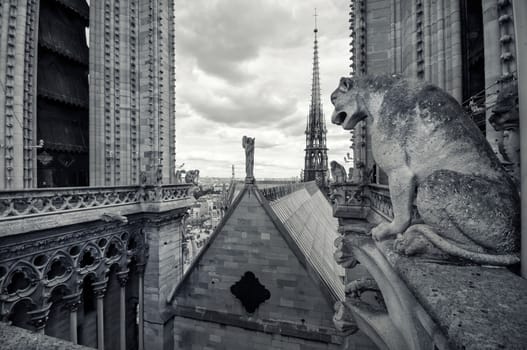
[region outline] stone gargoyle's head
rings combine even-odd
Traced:
[[[342,126],[344,130],[350,130],[354,128],[358,122],[368,117],[367,109],[354,79],[343,77],[340,81],[338,88],[331,94],[331,101],[335,108],[332,117],[332,123]]]

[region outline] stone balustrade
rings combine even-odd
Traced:
[[[387,185],[371,184],[365,186],[364,191],[363,198],[367,201],[366,205],[373,211],[377,214],[381,216],[383,220],[391,221],[393,218],[393,209],[390,197],[389,189]],[[414,209],[412,215],[412,220],[419,220],[419,214],[414,204]]]
[[[141,212],[170,210],[180,207],[188,206],[191,201],[191,192],[192,184],[175,184],[173,185],[151,186],[90,187],[80,188],[57,188],[35,189],[12,191],[0,191],[0,237],[8,235],[68,225],[101,219],[107,221],[122,221],[127,219],[123,216]]]
[[[290,184],[282,185],[273,187],[265,188],[260,190],[266,199],[271,202],[279,199],[287,195],[306,187],[307,183],[292,183]]]
[[[388,186],[372,184],[368,186],[368,196],[369,200],[370,208],[385,219],[391,221],[393,218],[393,210],[390,197]]]

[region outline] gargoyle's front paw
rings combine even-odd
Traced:
[[[371,233],[374,240],[379,241],[385,240],[386,239],[401,232],[401,231],[396,228],[392,223],[381,223],[372,229]]]
[[[406,250],[409,245],[409,243],[405,236],[401,234],[400,233],[394,241],[394,246],[393,246],[396,252],[397,252],[400,254],[406,255]]]
[[[413,232],[407,232],[404,234],[399,234],[394,242],[394,249],[400,254],[404,255],[409,256],[426,253],[428,251],[429,241],[421,235],[417,233]]]

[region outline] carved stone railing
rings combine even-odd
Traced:
[[[393,218],[393,210],[388,186],[382,185],[370,184],[368,187],[368,195],[370,207],[375,212],[383,217],[387,220],[391,221]]]
[[[282,185],[274,187],[265,188],[260,190],[264,197],[269,201],[274,201],[279,199],[287,195],[297,191],[306,187],[307,183],[292,183],[290,184]]]
[[[104,207],[115,205],[139,203],[140,199],[140,194],[135,187],[116,187],[110,188],[99,187],[95,188],[70,188],[62,189],[58,188],[11,191],[0,191],[0,221],[9,218],[39,214],[63,212],[64,211],[87,208]]]
[[[369,205],[372,210],[383,217],[385,219],[389,221],[393,221],[393,209],[389,189],[387,185],[370,184],[367,187],[366,197],[369,199]],[[415,220],[419,219],[419,214],[414,202],[412,215],[412,219]]]
[[[192,184],[173,184],[175,185],[151,186],[90,187],[80,188],[53,188],[12,191],[0,191],[0,236],[50,228],[101,219],[106,220],[126,220],[124,216],[145,211],[168,210],[188,205],[191,200],[191,192]]]
[[[170,201],[188,198],[191,185],[186,184],[182,185],[168,185],[160,187],[140,187],[136,186],[110,187],[66,188],[38,189],[11,191],[0,191],[0,221],[11,218],[50,213],[55,213],[88,208],[101,208],[119,205],[134,204],[150,201]]]

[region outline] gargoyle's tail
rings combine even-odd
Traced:
[[[503,266],[512,265],[520,262],[520,258],[519,254],[503,254],[499,255],[495,254],[490,254],[472,251],[462,248],[443,238],[430,226],[425,224],[416,224],[411,226],[408,230],[414,230],[423,234],[434,246],[448,254],[475,262],[475,263],[485,265],[499,265]]]

